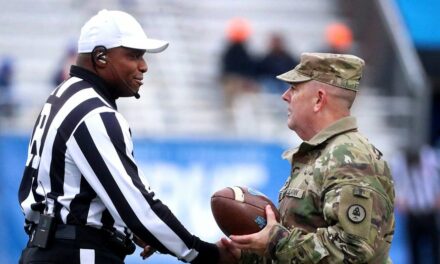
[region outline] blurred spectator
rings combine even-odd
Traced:
[[[233,106],[235,98],[243,93],[252,92],[256,91],[257,87],[255,81],[255,77],[256,65],[255,61],[249,53],[246,44],[251,33],[251,28],[249,22],[242,18],[235,18],[228,22],[227,31],[228,42],[222,54],[221,61],[221,75],[225,96],[226,105],[231,108]]]
[[[122,9],[129,9],[136,8],[138,4],[138,1],[136,0],[119,0],[119,4]]]
[[[392,163],[393,175],[395,179],[396,194],[396,208],[407,217],[407,222],[406,227],[413,264],[422,263],[431,263],[436,264],[440,263],[439,254],[439,237],[438,214],[440,207],[440,164],[438,155],[435,149],[427,146],[423,146],[420,151],[407,151],[396,156]]]
[[[349,53],[352,47],[353,41],[353,36],[352,31],[349,26],[343,23],[339,22],[335,22],[328,25],[325,30],[325,36],[326,42],[328,46],[327,50],[324,52],[335,53]]]
[[[270,38],[269,49],[267,53],[258,64],[258,74],[262,87],[265,92],[282,94],[288,87],[285,82],[282,82],[274,77],[280,74],[286,72],[296,66],[300,62],[296,59],[286,50],[283,38],[280,34],[272,34]]]
[[[12,58],[8,57],[3,57],[0,62],[0,115],[7,117],[10,117],[13,113],[14,105],[13,107],[12,92],[12,83],[14,71],[14,67]]]
[[[61,60],[59,64],[57,64],[57,69],[53,77],[52,82],[55,87],[57,86],[70,77],[69,73],[71,65],[75,64],[76,58],[77,58],[76,45],[71,44],[67,47],[66,51]]]

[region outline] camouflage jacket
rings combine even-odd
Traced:
[[[286,151],[282,156],[292,164],[290,175],[279,194],[279,209],[281,216],[281,224],[274,226],[271,231],[269,244],[267,250],[267,256],[264,260],[250,254],[243,254],[241,263],[392,263],[388,255],[394,231],[394,188],[388,165],[382,158],[382,153],[357,132],[356,120],[352,117],[346,117],[334,123],[314,136],[310,141],[303,142],[298,148]]]

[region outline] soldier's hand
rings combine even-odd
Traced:
[[[266,212],[267,224],[260,232],[252,234],[239,236],[235,235],[230,236],[232,246],[240,249],[249,251],[254,253],[260,256],[264,256],[269,242],[269,237],[270,231],[273,226],[277,224],[277,219],[276,221],[275,215],[271,207],[269,205],[265,207]]]

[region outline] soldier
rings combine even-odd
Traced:
[[[270,207],[266,208],[268,223],[266,227],[258,233],[240,236],[231,236],[231,242],[225,239],[221,240],[242,263],[390,263],[389,252],[394,230],[394,186],[388,165],[382,158],[382,153],[358,132],[355,118],[350,116],[350,109],[359,87],[364,61],[356,56],[324,53],[303,53],[300,64],[292,70],[276,77],[292,85],[281,97],[288,103],[288,127],[299,135],[304,142],[297,148],[286,151],[282,156],[291,163],[291,172],[279,195],[279,209],[281,216],[281,223],[277,223]]]

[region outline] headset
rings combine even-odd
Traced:
[[[97,54],[97,60],[98,60],[104,64],[108,63],[107,62],[107,56],[103,53],[101,52]]]
[[[107,48],[103,46],[96,46],[93,50],[91,54],[91,58],[93,66],[96,72],[96,68],[97,62],[99,62],[103,64],[109,64],[114,75],[115,75],[120,79],[133,95],[136,99],[139,99],[140,97],[139,93],[130,86],[119,74],[114,68],[114,66],[108,61],[107,56]]]
[[[91,54],[91,57],[93,65],[96,66],[96,64],[98,61],[104,64],[107,64],[107,55],[106,57],[107,52],[107,48],[103,46],[96,46],[93,50]]]

